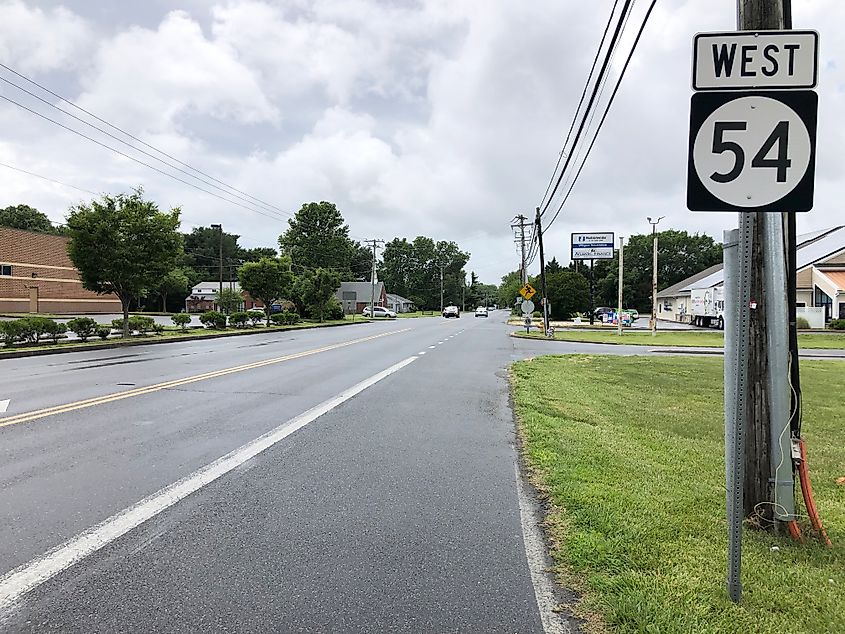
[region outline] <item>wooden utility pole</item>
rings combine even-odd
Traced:
[[[535,219],[536,227],[536,231],[539,243],[540,271],[543,315],[544,329],[544,333],[549,333],[549,309],[547,295],[544,252],[543,243],[543,233],[542,229],[540,208],[537,206]]]
[[[771,473],[771,425],[769,407],[770,398],[768,380],[769,365],[766,314],[764,303],[769,299],[764,295],[763,284],[763,212],[754,212],[756,216],[753,233],[751,288],[752,304],[749,339],[748,390],[745,417],[745,440],[744,455],[745,469],[743,510],[746,517],[760,519],[765,526],[770,526],[773,520]],[[738,0],[738,25],[741,30],[777,30],[783,28],[783,0]]]

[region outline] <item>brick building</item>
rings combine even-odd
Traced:
[[[63,314],[100,313],[121,313],[121,302],[113,295],[99,295],[83,288],[78,272],[71,262],[67,253],[67,237],[0,227],[0,312],[9,313],[41,312]]]

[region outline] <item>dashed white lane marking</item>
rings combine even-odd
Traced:
[[[0,413],[5,413],[10,403],[10,399],[6,399],[4,400],[0,400]]]
[[[323,415],[416,360],[418,356],[412,356],[370,377],[311,409],[288,421],[118,513],[75,536],[44,554],[16,568],[0,577],[0,614],[32,590],[178,502],[241,465]]]
[[[553,584],[545,572],[547,563],[545,554],[546,548],[537,519],[532,511],[532,506],[517,464],[514,462],[518,502],[526,555],[532,582],[544,632],[548,634],[572,634],[568,623],[563,620],[555,610],[558,604],[555,595]]]
[[[434,349],[435,347],[436,346],[432,345],[427,348],[431,349]]]
[[[416,354],[420,355],[425,355],[426,353],[426,351],[421,351]]]

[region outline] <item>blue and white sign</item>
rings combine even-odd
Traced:
[[[589,233],[571,233],[571,260],[613,259],[614,255],[614,232],[591,232]]]

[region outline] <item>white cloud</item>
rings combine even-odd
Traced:
[[[27,73],[47,71],[62,67],[75,66],[90,47],[91,30],[85,21],[61,6],[46,10],[36,7],[29,6],[21,0],[6,0],[0,3],[0,61]]]

